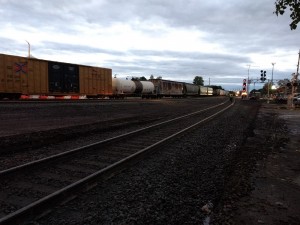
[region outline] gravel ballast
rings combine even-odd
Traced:
[[[247,137],[252,135],[253,124],[259,107],[259,103],[244,104],[241,100],[234,107],[209,123],[200,127],[164,148],[159,150],[143,161],[105,182],[100,184],[93,189],[85,193],[81,193],[78,198],[56,208],[49,214],[30,224],[201,224],[205,221],[210,221],[209,210],[214,210],[214,207],[204,210],[203,206],[208,204],[218,206],[224,195],[224,189],[230,176],[233,160],[238,153],[239,146],[242,146]]]

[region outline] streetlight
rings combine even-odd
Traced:
[[[30,43],[26,40],[25,40],[28,44],[28,58],[30,58]]]
[[[273,85],[273,75],[274,65],[277,63],[273,62],[272,65],[272,71],[271,84],[271,88]]]

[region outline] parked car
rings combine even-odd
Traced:
[[[285,104],[287,103],[287,95],[281,94],[277,94],[274,100],[275,100],[276,103]]]
[[[296,105],[300,105],[300,94],[296,94],[293,98],[293,103]]]

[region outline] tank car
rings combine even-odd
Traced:
[[[113,78],[112,83],[113,97],[118,98],[122,98],[130,96],[135,96],[144,98],[145,97],[149,97],[153,95],[154,88],[154,84],[152,82],[148,81],[135,81],[124,79],[117,78]]]
[[[126,96],[131,95],[135,92],[136,88],[136,84],[133,81],[124,79],[114,78],[112,80],[112,96],[115,97],[120,98],[118,97],[123,98]]]
[[[150,81],[137,81],[135,82],[140,82],[142,86],[141,97],[144,98],[149,98],[154,97],[154,84]]]

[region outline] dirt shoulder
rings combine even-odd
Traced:
[[[245,145],[241,150],[236,164],[233,169],[234,171],[230,181],[226,185],[227,190],[217,216],[222,218],[220,224],[268,224],[272,225],[293,224],[300,224],[300,109],[290,110],[281,105],[269,104],[263,104],[258,115],[256,122],[253,136],[248,138]]]

